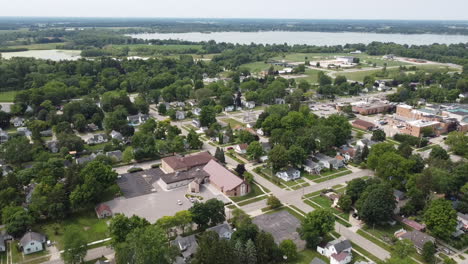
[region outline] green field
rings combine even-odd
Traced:
[[[305,74],[308,77],[301,77],[296,79],[301,80],[305,80],[311,83],[317,83],[318,81],[318,72],[320,72],[320,70],[312,69],[306,69]]]
[[[260,62],[260,61],[258,62],[254,62],[241,65],[240,67],[244,67],[249,69],[250,72],[257,73],[263,71],[267,71],[271,66],[271,64],[263,62],[264,61]],[[280,70],[284,68],[285,67],[278,66],[274,66],[275,71],[276,70]]]
[[[22,45],[8,46],[8,48],[24,48],[30,50],[45,50],[58,49],[63,45],[66,43],[62,42],[58,42],[56,43],[42,43],[38,44]]]
[[[244,124],[234,119],[230,118],[223,118],[225,119],[220,119],[220,121],[221,121],[228,124],[233,128],[237,126],[244,126]]]
[[[93,209],[89,211],[69,216],[67,219],[61,221],[55,222],[50,222],[36,225],[32,230],[46,234],[48,238],[52,241],[57,242],[57,247],[62,250],[63,242],[63,237],[65,230],[69,228],[73,228],[81,231],[85,237],[88,243],[107,238],[108,234],[106,219],[98,219]]]
[[[0,102],[13,102],[14,100],[15,94],[16,96],[17,91],[8,91],[4,92],[0,92]]]

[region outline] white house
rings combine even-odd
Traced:
[[[261,136],[264,136],[264,131],[260,128],[256,130],[256,133]]]
[[[289,181],[299,179],[301,175],[299,170],[292,168],[288,168],[287,170],[283,170],[276,173],[276,176],[281,179],[285,181]]]
[[[129,120],[129,125],[133,126],[137,126],[145,122],[149,119],[149,117],[148,115],[139,113],[140,114],[129,116],[127,118],[128,122]]]
[[[227,112],[231,112],[235,110],[235,107],[231,105],[232,106],[229,106],[225,107],[224,111]]]
[[[193,119],[192,121],[192,125],[196,127],[196,128],[200,128],[201,126],[200,121],[197,119]]]
[[[230,240],[233,233],[233,231],[229,224],[225,223],[206,229],[206,231],[212,231],[216,232],[219,236],[220,238]]]
[[[372,145],[379,143],[368,139],[361,139],[356,142],[356,147],[361,147],[361,150],[364,146],[368,145],[366,146],[370,149]]]
[[[123,140],[123,137],[121,133],[117,131],[113,130],[112,130],[110,134],[111,138],[114,139],[121,141]]]
[[[246,154],[248,146],[248,144],[242,143],[243,144],[239,144],[234,147],[234,149],[237,153],[242,154]]]
[[[330,264],[346,264],[351,262],[352,258],[352,246],[350,240],[334,240],[327,243],[323,243],[317,246],[317,252],[325,256],[330,258]]]
[[[91,137],[92,138],[87,139],[87,144],[97,144],[104,143],[108,141],[107,135],[105,134],[96,134]]]
[[[192,113],[196,116],[200,116],[201,114],[201,108],[194,108],[192,111]]]
[[[10,121],[14,126],[15,127],[20,127],[24,126],[25,119],[21,117],[15,117],[10,120]]]
[[[176,114],[176,118],[177,120],[181,120],[185,119],[185,112],[183,111],[176,111],[175,116]]]
[[[44,250],[44,244],[46,241],[46,237],[43,235],[39,233],[33,232],[27,232],[21,239],[19,243],[20,246],[24,254],[29,254],[37,252]]]
[[[255,102],[253,101],[245,101],[244,103],[244,107],[250,109],[256,108],[255,107]]]

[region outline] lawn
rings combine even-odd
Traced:
[[[321,177],[320,175],[315,174],[311,174],[304,172],[303,171],[302,176],[312,181],[317,179]]]
[[[247,195],[241,196],[231,197],[231,200],[235,201],[233,202],[238,202],[255,197],[260,195],[265,194],[259,187],[256,183],[251,183],[250,186],[251,186],[251,190]]]
[[[329,175],[344,171],[348,170],[348,169],[344,167],[342,168],[341,168],[337,170],[333,170],[325,169],[321,171],[324,173],[319,174],[324,177]],[[324,171],[326,172],[323,172]]]
[[[34,229],[38,231],[46,234],[51,241],[57,242],[57,247],[62,250],[63,242],[63,237],[65,230],[71,228],[75,228],[81,231],[86,239],[88,243],[107,238],[108,234],[107,219],[98,219],[93,209],[79,214],[70,215],[67,219],[61,221],[44,223],[36,225]]]
[[[241,164],[245,164],[245,162],[238,158],[236,154],[235,155],[234,151],[230,150],[226,152],[225,153],[225,154],[237,162]]]
[[[305,249],[305,250],[299,252],[299,255],[298,260],[292,263],[301,264],[310,264],[311,261],[316,257],[320,259],[321,259],[327,263],[328,263],[329,260],[325,257],[321,255],[317,252],[314,250],[309,249]]]
[[[254,203],[268,198],[268,195],[263,195],[265,196],[262,196],[250,199],[250,200],[243,201],[237,204],[240,206],[244,206],[248,204]]]
[[[25,45],[20,45],[10,46],[7,48],[24,48],[30,50],[44,50],[59,49],[66,43],[62,42],[58,42],[54,43],[44,43]]]
[[[12,260],[13,263],[20,263],[24,261],[28,261],[28,263],[41,263],[46,261],[51,258],[49,257],[51,256],[46,256],[49,252],[46,250],[39,252],[26,255],[23,255],[23,254],[16,245],[18,241],[14,241],[13,242],[8,244],[8,246],[13,247],[11,248]],[[40,258],[40,261],[34,261],[31,259],[37,259],[35,258]]]
[[[18,91],[6,91],[4,92],[0,92],[0,102],[13,102],[16,94],[17,94]]]
[[[307,75],[307,77],[300,77],[296,79],[301,80],[305,80],[311,83],[318,83],[318,72],[319,72],[322,70],[310,69],[307,68],[305,72],[305,75]]]
[[[225,119],[220,119],[220,121],[221,121],[228,124],[233,128],[237,126],[244,126],[244,124],[238,121],[231,118],[223,118]]]
[[[325,190],[324,188],[323,190],[321,190],[304,195],[306,196],[304,197],[309,198],[315,196],[320,195],[321,192]]]
[[[320,196],[316,196],[318,197],[311,198],[312,201],[318,204],[322,207],[327,208],[331,208],[332,204],[332,201],[329,199],[325,197]]]
[[[316,180],[314,180],[314,182],[319,183],[330,180],[336,178],[346,175],[350,174],[353,172],[349,170],[347,171],[341,172],[327,177],[323,177]]]
[[[268,63],[262,62],[264,61],[260,61],[258,62],[254,62],[241,65],[240,67],[244,67],[249,69],[251,71],[249,72],[257,73],[263,71],[267,71],[272,65]],[[283,67],[278,66],[274,66],[274,69],[277,70],[281,70]]]
[[[86,145],[85,148],[90,151],[95,152],[103,150],[107,145],[112,145],[112,142],[110,141],[108,142],[103,143],[99,144],[91,145]]]

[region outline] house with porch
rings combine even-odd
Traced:
[[[275,175],[279,178],[285,181],[290,181],[298,179],[301,177],[300,171],[294,168],[291,167],[285,170],[278,171]]]

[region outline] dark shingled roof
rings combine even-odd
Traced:
[[[43,243],[45,242],[45,236],[39,233],[33,232],[28,232],[21,238],[20,243],[20,245],[23,247],[28,244],[32,241],[37,241]]]
[[[207,164],[209,161],[213,159],[213,157],[207,152],[202,152],[200,153],[183,157],[173,156],[164,158],[162,161],[166,163],[174,170],[179,170],[185,168],[190,168]]]

